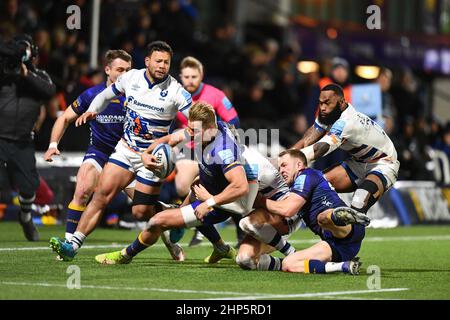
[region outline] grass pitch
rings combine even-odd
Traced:
[[[203,258],[211,252],[211,246],[204,240],[203,245],[191,248],[187,246],[193,231],[187,231],[182,241],[187,258],[184,262],[173,262],[161,242],[137,256],[130,265],[105,266],[97,264],[93,257],[98,254],[120,249],[135,239],[137,232],[120,230],[98,229],[89,237],[84,246],[72,262],[55,262],[55,255],[48,246],[48,239],[52,236],[63,236],[63,226],[40,227],[41,241],[35,243],[27,242],[18,223],[4,222],[0,224],[0,299],[196,299],[283,299],[450,299],[450,226],[420,226],[381,230],[368,229],[359,255],[364,265],[358,277],[341,274],[311,275],[271,272],[243,271],[229,259],[214,265],[203,264]],[[290,238],[291,243],[298,249],[307,247],[319,240],[308,230],[302,229]],[[235,243],[235,230],[231,227],[220,230],[226,242]],[[74,270],[79,270],[81,289],[69,289],[66,283],[73,284]],[[376,270],[380,270],[380,279],[376,279]]]

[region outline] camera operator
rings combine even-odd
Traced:
[[[32,129],[40,113],[41,105],[51,98],[55,93],[55,87],[50,78],[45,71],[37,69],[33,64],[33,60],[37,57],[37,48],[33,43],[31,36],[25,34],[15,36],[13,40],[5,43],[0,43],[0,195],[8,192],[7,185],[15,188],[19,193],[20,208],[19,221],[23,229],[26,238],[30,241],[39,241],[39,234],[31,219],[31,207],[35,197],[35,192],[39,184],[39,178],[37,173]]]

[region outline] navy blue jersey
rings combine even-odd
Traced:
[[[213,195],[217,195],[225,189],[229,183],[225,177],[225,173],[234,168],[243,165],[240,149],[236,141],[234,136],[229,129],[226,124],[222,122],[218,122],[218,131],[217,135],[203,150],[202,156],[196,153],[196,159],[199,164],[199,174],[201,184]]]
[[[90,125],[91,137],[90,144],[94,146],[104,153],[111,154],[114,150],[117,143],[123,135],[123,129],[125,118],[125,110],[124,106],[125,100],[125,96],[118,96],[111,101],[105,110],[97,115],[95,121],[90,121]],[[106,84],[102,83],[86,90],[70,105],[76,114],[80,115],[87,111],[91,103],[96,96],[98,94],[106,88]]]
[[[326,210],[346,205],[339,197],[335,191],[324,177],[321,171],[310,168],[307,168],[299,173],[289,191],[299,195],[307,201],[299,213],[308,227],[316,234],[322,237],[323,236],[322,231],[317,222],[317,215]]]

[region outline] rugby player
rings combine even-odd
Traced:
[[[223,91],[209,84],[203,82],[204,76],[204,68],[202,63],[196,58],[191,56],[187,56],[180,62],[180,79],[184,87],[192,96],[193,102],[201,101],[206,102],[213,107],[219,121],[223,121],[232,125],[236,128],[240,126],[238,114],[234,107]],[[181,172],[184,174],[176,174],[174,182],[175,190],[171,192],[178,197],[184,198],[189,192],[192,183],[198,175],[198,164],[190,159],[187,154],[184,158],[180,158],[176,163],[177,172]],[[239,215],[232,215],[232,218],[236,225],[238,243],[243,239],[243,233],[239,226]],[[171,232],[171,239],[177,242],[184,235],[184,229],[178,230],[174,228]],[[199,244],[203,238],[202,234],[197,229],[190,243],[190,246]],[[179,126],[183,128],[187,126],[188,119],[180,112],[177,115]],[[207,229],[202,230],[207,234]]]
[[[94,121],[90,121],[91,140],[77,175],[75,191],[72,200],[68,205],[67,213],[65,237],[66,241],[70,241],[76,229],[82,214],[96,186],[103,168],[113,152],[116,145],[123,133],[123,126],[125,118],[125,97],[121,95],[111,101],[105,110],[98,114]],[[106,65],[104,69],[107,76],[106,82],[90,88],[83,92],[65,111],[56,121],[52,129],[49,147],[44,156],[44,159],[49,162],[53,161],[52,156],[59,155],[58,144],[63,136],[68,126],[87,110],[95,96],[116,81],[119,76],[131,69],[131,56],[126,52],[122,50],[108,50],[105,55]]]
[[[134,216],[140,220],[147,220],[162,208],[158,201],[161,181],[152,170],[145,168],[142,162],[141,153],[149,147],[155,139],[165,136],[169,133],[169,129],[178,111],[187,113],[191,104],[191,95],[168,73],[173,54],[172,48],[166,43],[162,41],[154,41],[148,45],[145,61],[146,68],[139,70],[133,69],[120,76],[116,82],[97,95],[86,112],[76,120],[76,125],[81,125],[95,118],[99,112],[103,111],[111,100],[122,94],[126,96],[126,118],[123,137],[119,142],[105,167],[92,200],[87,207],[70,242],[66,243],[57,237],[50,238],[50,246],[65,260],[72,260],[88,235],[94,230],[100,219],[106,206],[120,190],[125,187],[136,178],[136,184],[133,198],[132,211]],[[174,260],[184,260],[184,255],[180,246],[168,243],[166,238],[165,242]],[[159,167],[155,157],[153,156],[154,169]]]
[[[213,196],[205,201],[197,200],[192,195],[185,198],[182,208],[169,209],[158,213],[149,220],[147,230],[142,232],[132,244],[120,251],[98,255],[95,260],[104,264],[118,264],[129,263],[135,255],[155,243],[163,230],[172,228],[191,227],[203,224],[210,225],[221,222],[228,219],[229,215],[215,214],[220,210],[212,207],[233,203],[237,200],[237,206],[243,210],[248,210],[249,203],[248,199],[254,199],[257,192],[255,183],[249,184],[243,165],[241,152],[234,135],[230,130],[227,125],[222,122],[217,122],[215,113],[211,105],[201,102],[197,102],[190,108],[189,119],[187,130],[197,146],[193,151],[199,164],[199,182]],[[214,243],[214,248],[221,252],[228,252],[230,247],[222,241]]]
[[[367,226],[371,220],[366,216],[367,212],[396,181],[400,164],[397,158],[397,152],[391,140],[382,128],[375,122],[367,116],[357,111],[350,103],[346,102],[342,88],[335,84],[330,84],[321,89],[319,100],[319,113],[314,124],[293,147],[302,151],[305,155],[309,163],[332,152],[338,148],[345,150],[351,154],[351,158],[324,171],[325,177],[339,193],[344,192],[354,192],[350,208],[348,207],[340,213],[341,219],[345,219],[347,223],[360,223]]]
[[[282,259],[270,256],[262,251],[263,247],[253,245],[254,243],[244,241],[240,248],[237,261],[243,268],[263,270],[281,270],[289,272],[318,273],[341,272],[353,274],[358,274],[361,263],[356,256],[360,249],[362,241],[365,235],[365,227],[359,224],[345,225],[340,219],[338,212],[346,206],[320,171],[307,167],[305,155],[301,151],[294,149],[289,149],[279,154],[279,171],[290,188],[290,192],[286,198],[278,201],[262,198],[259,204],[262,208],[256,209],[252,216],[242,219],[243,229],[250,232],[259,225],[258,218],[273,214],[286,218],[298,214],[313,233],[319,236],[322,240],[309,248],[298,251]],[[285,226],[279,224],[279,230],[283,228],[287,231]]]

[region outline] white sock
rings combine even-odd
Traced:
[[[344,263],[345,262],[334,263],[336,262],[327,262],[325,265],[325,269],[326,273],[336,272],[340,272],[342,271],[342,267]]]
[[[71,242],[72,246],[74,250],[75,251],[76,251],[81,247],[83,243],[86,238],[86,237],[83,233],[76,231],[73,235]]]
[[[66,232],[65,235],[65,239],[68,243],[69,242],[72,240],[73,234],[68,232]]]

